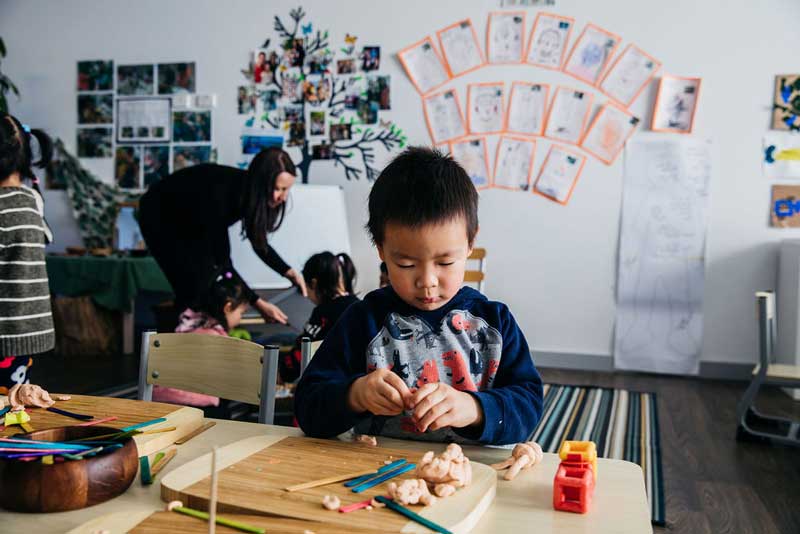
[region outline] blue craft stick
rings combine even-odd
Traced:
[[[374,473],[362,476],[348,481],[344,483],[344,487],[351,487],[359,485],[376,476],[391,470],[397,467],[406,463],[406,459],[400,459],[396,461],[384,466],[379,469]]]
[[[0,453],[0,457],[10,459],[22,458],[27,457],[36,457],[54,455],[60,455],[68,451],[64,450],[57,449],[55,450],[47,450],[39,452],[12,453]]]
[[[48,411],[69,417],[85,421],[88,420],[94,419],[94,416],[91,415],[79,414],[53,407],[48,407],[47,410]]]
[[[148,426],[166,421],[166,418],[158,418],[151,420],[136,424],[120,429],[122,432],[126,432],[143,427]]]
[[[10,411],[11,407],[12,406],[7,406],[4,408],[0,409],[0,417],[9,411]]]
[[[411,470],[415,468],[417,464],[410,463],[401,466],[393,471],[388,472],[378,477],[353,488],[352,487],[352,492],[356,493],[360,493],[377,485]]]
[[[89,449],[92,447],[76,444],[53,442],[46,442],[48,443],[37,442],[25,443],[0,441],[0,447],[14,449],[48,449],[53,450],[57,449],[62,450],[71,450],[80,451]]]

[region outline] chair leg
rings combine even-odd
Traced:
[[[278,345],[268,345],[264,347],[264,353],[262,361],[262,374],[259,411],[259,423],[274,425],[275,399],[275,395],[277,383],[277,374],[279,351]]]
[[[144,331],[142,335],[140,353],[140,362],[139,377],[137,395],[137,400],[151,401],[152,399],[153,385],[148,383],[147,374],[149,359],[150,338],[157,333],[154,331]]]

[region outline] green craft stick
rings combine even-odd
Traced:
[[[149,461],[147,456],[142,456],[140,459],[140,469],[141,479],[142,485],[149,485],[153,483],[152,476],[150,470]]]
[[[122,428],[121,431],[126,432],[143,427],[148,426],[166,421],[166,418],[158,418],[125,427]]]
[[[419,515],[407,508],[402,506],[387,498],[381,495],[375,496],[375,500],[386,505],[390,509],[397,512],[430,529],[443,534],[452,534],[450,531],[439,525]]]
[[[232,528],[245,532],[256,534],[265,534],[265,529],[249,525],[236,521],[217,516],[214,523]],[[185,507],[176,507],[171,510],[176,512],[207,521],[209,520],[209,513],[200,511]]]

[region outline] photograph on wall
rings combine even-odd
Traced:
[[[117,142],[129,143],[134,142],[170,142],[171,98],[129,98],[125,99],[117,99]]]
[[[329,128],[329,132],[330,140],[333,142],[345,140],[349,140],[352,138],[352,134],[351,125],[347,123],[342,123],[338,124],[331,124]]]
[[[765,177],[771,179],[800,179],[800,133],[786,132],[768,132],[763,138],[763,172]]]
[[[685,78],[665,75],[661,78],[653,112],[651,128],[654,131],[679,133],[688,134],[692,132],[694,120],[699,94],[701,82],[701,78]]]
[[[330,78],[321,74],[315,74],[306,76],[302,84],[303,98],[310,106],[316,107],[327,104],[331,94],[331,83]]]
[[[467,95],[468,108],[467,119],[468,130],[472,134],[480,134],[499,133],[503,131],[504,123],[504,83],[492,83],[469,84]]]
[[[139,65],[117,65],[117,94],[126,96],[153,95],[155,91],[154,76],[154,64],[143,64]]]
[[[487,26],[487,56],[489,63],[499,64],[510,63],[520,63],[524,61],[525,12],[494,12],[489,15]]]
[[[430,37],[426,38],[400,51],[398,57],[412,83],[420,94],[424,95],[440,86],[449,80],[449,75],[441,57],[436,50]]]
[[[374,101],[360,100],[358,107],[357,114],[361,122],[365,124],[378,124],[379,107],[378,103]]]
[[[286,39],[282,46],[284,51],[283,64],[288,67],[300,67],[304,64],[305,54],[304,38],[296,37],[298,38],[292,38]]]
[[[113,123],[113,106],[114,98],[111,92],[106,94],[78,94],[78,124],[109,124]]]
[[[78,158],[109,158],[113,156],[112,149],[112,128],[79,128],[77,131],[77,136]]]
[[[252,77],[252,82],[256,84],[267,84],[271,82],[280,62],[280,58],[275,51],[271,51],[260,49],[253,52]]]
[[[348,110],[357,110],[360,102],[362,99],[366,99],[367,81],[365,76],[360,75],[351,77],[346,81],[344,93],[344,108]]]
[[[293,122],[289,122],[289,137],[286,144],[290,147],[297,146],[301,146],[305,143],[306,137],[306,124],[304,120]]]
[[[570,36],[574,23],[574,19],[548,13],[538,13],[529,37],[526,58],[527,63],[537,66],[550,69],[561,69],[563,64]]]
[[[310,110],[308,114],[309,136],[313,137],[320,136],[325,137],[327,134],[326,130],[327,118],[327,111],[323,110]]]
[[[506,119],[506,130],[511,133],[526,135],[542,135],[544,129],[549,91],[549,85],[533,83],[514,81],[512,85]]]
[[[775,88],[772,119],[772,129],[783,130],[800,131],[800,74],[792,75],[777,75],[775,81]]]
[[[376,46],[363,47],[360,57],[361,63],[361,71],[372,71],[380,69],[380,61],[381,55],[380,47]]]
[[[138,146],[116,146],[115,169],[115,182],[120,188],[127,189],[140,189],[140,166],[142,151],[142,147]]]
[[[599,87],[607,95],[625,107],[629,107],[650,82],[661,66],[659,62],[636,46],[631,44],[619,55],[601,81]]]
[[[592,109],[593,95],[589,93],[562,86],[558,86],[550,108],[545,129],[545,136],[552,139],[573,144],[577,144],[582,137]]]
[[[270,130],[262,128],[244,128],[241,136],[242,144],[242,153],[247,154],[254,155],[265,149],[274,147],[283,148],[284,144],[284,135],[282,131],[276,130]]]
[[[607,102],[601,109],[593,121],[581,143],[581,148],[593,155],[608,165],[612,164],[622,150],[629,137],[633,134],[640,120],[629,112],[611,103]]]
[[[464,169],[467,173],[477,189],[483,189],[489,187],[491,180],[488,153],[488,148],[484,137],[461,139],[450,143],[450,152],[452,156]]]
[[[368,101],[376,103],[379,110],[391,110],[391,87],[389,75],[367,75],[367,82],[366,96]]]
[[[207,142],[211,141],[211,110],[204,110],[202,111],[178,111],[173,113],[173,142]]]
[[[158,94],[171,94],[196,93],[196,69],[194,61],[189,63],[163,63],[158,64],[157,72],[158,80]]]
[[[348,74],[354,74],[356,71],[356,67],[355,60],[351,58],[346,59],[341,59],[336,61],[337,69],[337,74],[343,75]]]
[[[211,156],[211,145],[198,145],[192,146],[184,145],[182,146],[173,146],[173,172],[202,163],[210,162]]]
[[[578,153],[561,146],[553,144],[550,149],[544,163],[541,168],[533,189],[534,192],[558,203],[566,205],[569,200],[586,161],[586,157]]]
[[[255,113],[258,97],[254,86],[239,86],[237,90],[237,106],[238,114],[242,115],[245,114],[250,114]]]
[[[444,143],[466,135],[467,131],[460,105],[455,90],[451,89],[427,96],[423,98],[423,108],[429,133],[434,144]]]
[[[312,145],[312,159],[317,160],[328,160],[333,159],[334,149],[332,144],[324,142],[316,145]]]
[[[170,174],[169,164],[170,156],[170,147],[166,145],[143,146],[143,163],[144,187],[146,188],[164,178]]]
[[[508,189],[518,191],[528,191],[530,187],[536,147],[536,143],[533,139],[515,136],[502,135],[497,146],[492,187]]]
[[[287,68],[286,70],[281,72],[281,80],[282,96],[288,103],[302,103],[304,99],[304,87],[303,80],[304,76],[299,68]]]
[[[772,185],[772,192],[771,213],[770,222],[772,227],[785,228],[796,228],[800,227],[800,185]]]
[[[600,77],[615,51],[621,40],[619,36],[603,29],[593,24],[587,24],[572,49],[563,69],[565,73],[569,74],[591,85],[596,85]]]
[[[94,60],[92,61],[79,61],[77,64],[77,91],[109,91],[113,89],[113,61],[109,60]]]
[[[451,76],[456,77],[481,67],[485,62],[477,34],[470,20],[464,19],[437,32],[442,53]]]

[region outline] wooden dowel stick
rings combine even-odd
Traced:
[[[377,469],[369,469],[371,470],[366,470],[328,477],[283,488],[288,492],[292,492],[307,489],[339,482],[375,473]]]
[[[217,491],[218,477],[216,468],[218,451],[218,447],[214,446],[212,451],[211,466],[211,481],[209,507],[209,534],[215,534],[217,498]]]

